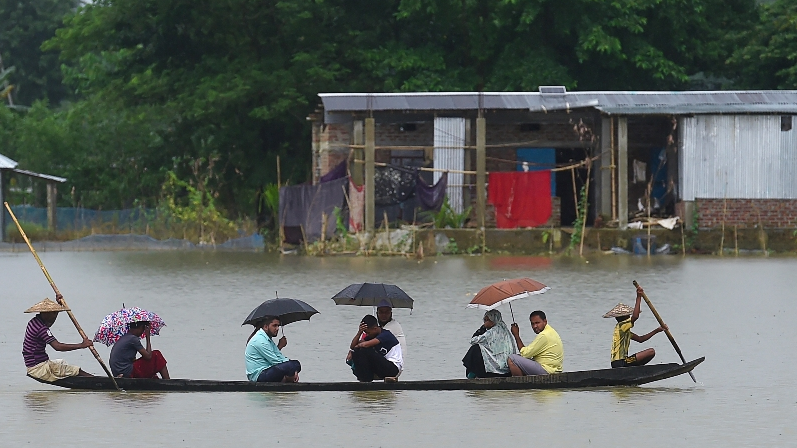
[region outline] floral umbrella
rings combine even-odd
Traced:
[[[158,335],[162,327],[166,326],[165,322],[156,314],[137,307],[131,307],[129,308],[124,308],[108,315],[104,318],[93,339],[94,342],[100,342],[108,346],[112,345],[118,341],[120,337],[127,333],[129,323],[146,321],[150,322],[150,334],[154,335]],[[144,333],[141,338],[145,338]]]

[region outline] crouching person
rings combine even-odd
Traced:
[[[273,338],[277,336],[281,325],[279,318],[275,317],[266,317],[251,336],[247,344],[245,352],[246,371],[249,381],[258,382],[280,382],[293,383],[298,382],[301,365],[298,360],[290,360],[280,352],[287,344],[287,339],[283,335],[275,345]]]
[[[22,352],[28,375],[41,381],[52,382],[72,376],[93,376],[78,367],[67,364],[63,359],[50,360],[46,352],[46,346],[50,345],[53,349],[60,352],[76,350],[89,347],[94,344],[86,338],[80,343],[71,344],[59,342],[51,332],[50,327],[55,323],[59,312],[70,310],[48,298],[27,309],[24,313],[37,313],[28,323],[25,334]],[[60,299],[60,295],[56,298]]]
[[[144,321],[130,323],[126,334],[119,338],[112,348],[109,361],[111,370],[114,376],[130,378],[156,378],[159,373],[162,379],[170,379],[166,361],[160,351],[151,349],[150,322]],[[146,349],[141,342],[142,334],[146,340]],[[142,356],[136,360],[137,354]]]
[[[403,366],[403,360],[401,347],[397,338],[388,330],[380,327],[377,318],[372,315],[366,315],[361,321],[358,332],[353,339],[350,346],[350,351],[347,361],[353,363],[353,373],[360,382],[370,382],[376,379],[383,379],[387,382],[396,382]]]

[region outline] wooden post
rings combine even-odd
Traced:
[[[600,149],[601,153],[600,164],[600,179],[598,201],[599,214],[606,216],[612,216],[612,197],[611,193],[613,190],[611,185],[613,168],[612,163],[613,157],[610,156],[612,150],[611,143],[612,139],[611,134],[611,119],[604,117],[601,121],[601,132]]]
[[[6,240],[6,236],[5,209],[0,209],[0,242],[4,242]],[[5,192],[5,184],[4,171],[0,169],[0,203],[4,203],[6,201]]]
[[[486,197],[486,120],[480,114],[476,121],[476,172],[477,205],[476,210],[478,223],[483,233],[485,230]]]
[[[364,184],[363,164],[358,164],[357,161],[364,161],[364,150],[360,148],[352,149],[354,162],[351,167],[351,180],[356,186],[360,186]],[[364,144],[363,127],[363,120],[358,120],[353,122],[352,143],[353,145],[360,146]]]
[[[365,121],[365,231],[373,235],[375,220],[375,127],[375,122],[374,118],[366,118]]]
[[[611,220],[617,220],[617,209],[616,204],[617,200],[616,191],[617,187],[616,180],[617,165],[616,164],[616,136],[615,125],[616,121],[613,116],[610,120],[610,146],[611,186]]]
[[[55,182],[47,182],[47,206],[48,228],[51,234],[55,234],[57,231],[57,186]]]
[[[469,148],[472,148],[471,131],[471,125],[472,121],[469,119],[465,119],[465,137],[464,144],[465,142],[464,159],[464,171],[472,171],[472,154]],[[470,187],[466,186],[462,186],[463,202],[463,210],[472,205],[472,199]],[[472,174],[464,174],[462,183],[466,185],[473,184]]]
[[[617,199],[618,204],[617,208],[619,229],[624,230],[628,227],[628,140],[627,117],[620,117],[618,120],[618,145],[617,168],[617,186],[618,184]]]

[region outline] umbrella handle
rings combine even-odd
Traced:
[[[514,324],[515,322],[516,324],[512,308],[511,302],[509,302],[509,305],[512,318]]]

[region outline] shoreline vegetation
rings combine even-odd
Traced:
[[[209,249],[274,252],[283,254],[321,257],[330,256],[353,256],[376,257],[394,256],[420,260],[429,257],[455,255],[516,255],[579,258],[597,255],[621,255],[648,256],[643,233],[637,230],[599,229],[589,228],[585,230],[583,252],[569,247],[571,236],[578,231],[574,228],[500,229],[436,229],[427,225],[405,225],[397,228],[380,228],[371,239],[365,234],[337,234],[324,237],[312,243],[293,245],[278,243],[275,235],[239,232],[224,240],[216,238],[215,242],[182,239],[179,235],[166,233],[157,235],[154,231],[147,235],[117,228],[118,233],[60,233],[57,239],[48,238],[47,231],[29,234],[34,245],[43,251],[142,250],[174,250]],[[651,230],[653,245],[650,256],[669,255],[674,256],[699,255],[732,256],[746,256],[797,255],[797,236],[792,229],[743,229],[731,230],[707,229],[690,236],[686,250],[677,244],[683,239],[677,230]],[[0,251],[15,251],[27,250],[22,240],[0,243]],[[23,224],[23,230],[39,231],[34,227]],[[656,252],[663,247],[664,252]]]
[[[218,243],[237,226],[253,223],[263,229],[270,218],[263,205],[266,185],[300,184],[313,178],[312,123],[306,119],[317,112],[319,92],[394,92],[537,91],[539,86],[556,85],[572,90],[677,90],[796,89],[797,34],[788,32],[797,15],[797,4],[790,0],[697,0],[685,4],[646,0],[631,2],[601,2],[575,0],[572,4],[492,1],[451,4],[437,0],[357,3],[292,0],[274,3],[243,0],[187,3],[174,0],[56,1],[0,1],[0,15],[9,26],[0,32],[0,100],[0,137],[2,154],[20,163],[19,168],[68,179],[57,187],[56,206],[103,210],[159,208],[164,184],[185,182],[198,189],[191,194],[216,202],[211,209],[174,210],[157,232],[202,243]],[[10,173],[8,203],[41,205],[46,202],[45,185],[32,184]],[[182,215],[200,211],[199,218]],[[187,225],[195,218],[200,226]]]

